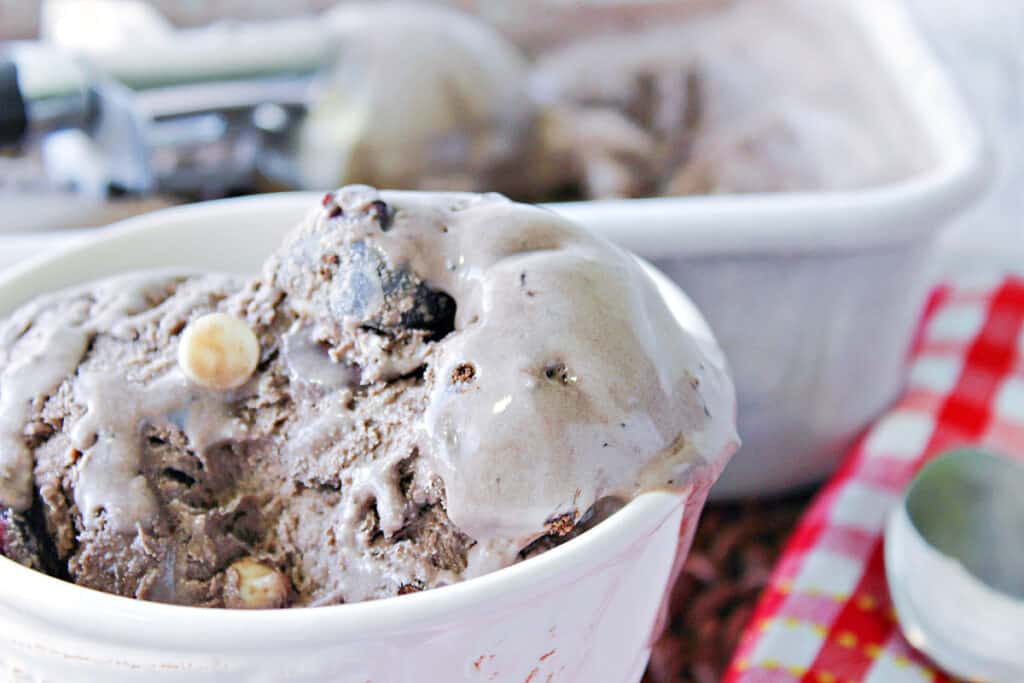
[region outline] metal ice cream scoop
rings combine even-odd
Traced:
[[[48,174],[66,175],[79,190],[105,193],[108,189],[138,193],[196,193],[217,196],[248,185],[258,169],[261,152],[286,139],[286,131],[301,116],[314,72],[329,62],[333,53],[328,34],[308,18],[270,23],[235,24],[179,31],[162,30],[149,43],[141,40],[117,51],[117,59],[79,53],[55,43],[15,43],[0,50],[0,146],[39,143]]]
[[[1024,463],[980,449],[963,449],[944,454],[925,467],[911,483],[900,506],[891,515],[885,535],[885,556],[888,581],[902,630],[908,641],[949,672],[968,679],[1004,683],[1024,682]]]
[[[89,196],[158,195],[210,198],[265,187],[300,189],[326,188],[357,181],[406,188],[428,174],[435,185],[472,189],[467,178],[495,190],[486,173],[500,173],[516,160],[534,110],[525,93],[526,61],[515,46],[478,18],[451,9],[414,3],[344,3],[328,13],[271,21],[225,21],[198,28],[176,28],[150,6],[136,0],[66,0],[47,4],[41,41],[0,45],[0,148],[8,146],[39,153],[47,178]]]

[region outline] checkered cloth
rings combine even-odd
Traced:
[[[815,499],[791,537],[722,683],[917,683],[954,680],[906,643],[899,630],[886,585],[883,557],[883,529],[888,513],[899,501],[902,491],[922,465],[941,452],[960,445],[981,444],[1024,459],[1024,279],[1011,278],[959,283],[939,288],[933,295],[914,348],[906,394],[854,447],[843,467]]]

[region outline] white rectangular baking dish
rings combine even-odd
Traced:
[[[900,0],[819,0],[812,11],[839,13],[887,75],[931,163],[918,174],[899,183],[857,191],[644,199],[558,204],[552,206],[651,260],[683,286],[709,318],[732,363],[740,393],[740,428],[745,444],[712,494],[718,498],[783,493],[822,479],[833,469],[848,443],[898,394],[903,375],[903,362],[929,281],[932,249],[942,228],[981,191],[987,171],[981,134],[964,107],[944,68],[936,61]],[[0,239],[0,267],[41,249],[51,240],[69,240],[66,234]]]
[[[900,0],[820,0],[814,11],[840,12],[892,81],[931,162],[923,171],[901,182],[857,191],[641,199],[563,204],[557,209],[653,261],[689,293],[709,319],[732,364],[739,391],[739,422],[744,444],[711,495],[718,498],[784,493],[821,480],[833,470],[853,438],[899,393],[905,358],[930,281],[933,248],[942,229],[981,192],[989,171],[982,135],[964,106],[945,68],[935,58]]]

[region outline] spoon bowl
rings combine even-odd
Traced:
[[[963,449],[944,454],[925,467],[914,479],[897,509],[890,517],[886,531],[885,554],[887,578],[901,628],[908,641],[949,672],[968,679],[1010,683],[1024,680],[1024,463],[979,449]]]

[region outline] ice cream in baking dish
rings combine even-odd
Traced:
[[[604,7],[604,30],[566,20],[557,45],[532,46],[530,54],[475,17],[425,3],[345,3],[323,17],[336,35],[339,53],[337,64],[318,89],[301,130],[301,174],[308,185],[320,187],[336,182],[359,182],[415,189],[495,190],[530,201],[624,197],[843,190],[880,185],[908,177],[928,163],[920,151],[924,147],[881,66],[838,12],[805,0],[740,0],[692,10],[685,19],[667,8],[637,8],[625,3]],[[531,16],[520,8],[507,9],[520,38],[550,33],[549,11]]]

